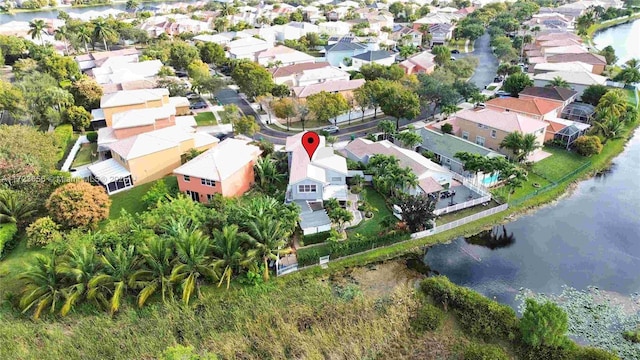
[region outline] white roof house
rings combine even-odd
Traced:
[[[160,60],[148,60],[150,61],[136,62],[127,62],[103,66],[92,69],[91,71],[94,77],[99,84],[119,83],[137,80],[141,80],[155,77],[158,73],[163,65]]]
[[[111,16],[116,17],[121,14],[126,14],[126,12],[121,10],[115,9],[106,9],[108,10],[98,11],[90,10],[82,13],[68,12],[69,17],[74,19],[78,19],[84,21],[90,21],[99,18],[107,18]]]
[[[301,63],[314,62],[315,58],[312,56],[300,51],[295,50],[285,46],[280,45],[272,48],[261,51],[256,54],[256,61],[261,65],[266,66],[270,64],[280,63],[279,67]]]
[[[334,81],[349,81],[350,77],[350,73],[335,67],[328,66],[320,68],[303,70],[299,75],[295,75],[295,86],[306,86],[314,84],[329,82]]]
[[[607,80],[606,77],[594,74],[589,71],[585,70],[580,71],[577,67],[574,71],[555,71],[533,75],[534,82],[547,82],[552,80],[557,77],[559,77],[565,80],[571,85],[584,85],[586,86],[598,84],[601,85],[605,85]]]
[[[593,65],[578,61],[572,61],[574,62],[558,63],[536,63],[533,69],[536,74],[545,72],[564,71],[584,71],[593,72]]]
[[[301,98],[305,98],[312,95],[319,93],[323,91],[328,92],[336,92],[351,91],[357,89],[365,84],[365,79],[355,79],[353,80],[340,80],[328,81],[320,83],[313,84],[305,86],[301,86],[293,87],[292,90],[296,97]]]
[[[169,104],[161,107],[153,108],[137,109],[116,113],[113,115],[112,122],[112,129],[122,129],[147,125],[152,125],[159,119],[164,119],[175,115],[176,113],[175,107]]]
[[[221,45],[225,45],[231,42],[235,36],[235,32],[227,32],[221,33],[211,35],[209,34],[204,34],[198,35],[193,38],[194,41],[211,42]]]
[[[319,33],[319,27],[314,24],[306,22],[292,22],[282,25],[276,25],[271,27],[275,33],[276,41],[293,40],[298,40],[303,36],[309,33]]]
[[[216,146],[210,149],[188,162],[174,170],[175,174],[185,175],[194,177],[220,181],[227,179],[249,163],[255,160],[261,152],[260,148],[254,145],[250,145],[248,141],[230,138],[221,142]]]
[[[332,22],[324,22],[319,24],[319,32],[330,35],[345,35],[351,32],[351,24],[345,22],[339,21],[334,21]]]
[[[575,54],[588,53],[589,51],[584,47],[580,45],[567,45],[569,46],[549,47],[543,49],[544,55],[548,56],[558,54]]]
[[[272,46],[266,40],[258,39],[253,37],[244,38],[232,41],[227,44],[227,50],[230,58],[235,59],[248,59],[254,61],[256,54],[262,51],[269,49]]]
[[[162,100],[163,97],[169,95],[168,89],[162,88],[155,89],[126,90],[104,95],[101,99],[100,104],[101,108],[105,108],[145,103],[149,101]]]

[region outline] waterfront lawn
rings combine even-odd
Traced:
[[[371,236],[376,236],[381,230],[379,224],[381,220],[387,216],[393,216],[385,201],[384,197],[371,187],[366,187],[365,200],[378,210],[371,219],[363,218],[362,222],[356,226],[347,230],[347,235],[352,235],[357,233],[366,237]]]
[[[503,186],[504,187],[497,188],[491,191],[493,194],[501,198],[505,201],[507,200],[512,201],[517,200],[526,196],[534,192],[539,189],[551,184],[549,181],[536,174],[532,172],[528,172],[528,180],[524,183],[522,187],[515,189],[515,192],[509,197],[507,193],[507,188]],[[534,184],[540,185],[534,188]]]
[[[568,174],[574,171],[587,162],[588,159],[574,152],[571,152],[561,148],[550,146],[544,148],[544,151],[554,154],[534,164],[533,167],[532,172],[537,174],[551,181],[558,181]]]
[[[84,165],[90,164],[98,160],[97,151],[97,143],[91,143],[89,144],[84,144],[81,146],[72,163],[72,168],[75,168]]]
[[[156,182],[151,182],[134,187],[129,190],[118,193],[111,196],[112,204],[110,210],[109,218],[114,219],[119,217],[122,209],[125,209],[129,214],[140,213],[146,210],[141,199],[144,195],[152,186]],[[177,180],[175,176],[168,176],[164,178],[156,181],[165,181],[165,183],[169,189],[177,186]]]
[[[217,122],[214,113],[209,111],[210,112],[202,112],[195,115],[195,119],[198,126],[213,125],[217,125]]]
[[[440,226],[475,214],[487,210],[500,205],[497,202],[492,200],[487,206],[477,205],[476,206],[449,213],[440,216],[436,218],[436,226]]]

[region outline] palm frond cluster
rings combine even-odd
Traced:
[[[230,286],[232,279],[246,272],[262,272],[264,281],[269,281],[270,261],[277,259],[277,255],[288,252],[288,240],[295,229],[299,209],[266,196],[255,195],[236,199],[216,198],[208,208],[181,196],[158,203],[157,207],[139,215],[122,214],[120,218],[112,221],[100,231],[83,235],[81,241],[74,241],[72,235],[68,235],[69,245],[51,256],[38,255],[20,277],[24,285],[19,305],[23,312],[33,311],[33,318],[39,318],[43,312],[65,315],[80,302],[90,301],[108,310],[113,316],[129,298],[135,296],[137,305],[143,307],[152,297],[161,298],[163,302],[179,301],[187,305],[196,297],[201,297],[201,285],[212,284]]]

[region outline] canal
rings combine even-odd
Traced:
[[[628,60],[632,58],[640,58],[640,20],[635,20],[635,21],[608,28],[596,33],[593,41],[596,48],[601,49],[607,46],[612,45],[618,58],[617,64],[623,64]]]

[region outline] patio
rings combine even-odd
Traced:
[[[461,183],[454,180],[451,184],[450,190],[455,191],[455,195],[451,197],[447,198],[442,198],[437,201],[436,205],[436,209],[442,209],[456,204],[460,204],[468,201],[478,199],[482,197],[482,195],[476,192],[465,186]]]

